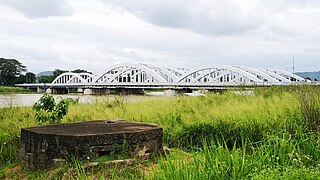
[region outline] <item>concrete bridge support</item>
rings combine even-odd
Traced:
[[[47,93],[52,94],[68,94],[69,90],[66,88],[50,88],[46,90]]]
[[[138,88],[119,88],[121,89],[117,89],[117,92],[120,94],[125,94],[123,95],[129,94],[144,95],[145,91],[144,93],[144,89]]]
[[[192,89],[168,89],[170,90],[165,90],[164,92],[164,96],[169,97],[175,96],[183,93],[191,93],[193,92]]]
[[[77,88],[77,92],[80,93],[84,93],[84,89],[82,88]]]
[[[214,93],[221,94],[227,91],[229,89],[223,88],[219,89],[212,89],[208,90],[209,92]]]
[[[45,88],[37,87],[37,92],[40,93],[46,92],[46,89]]]
[[[88,89],[84,89],[83,92],[84,95],[108,95],[110,94],[110,90],[109,89],[99,88],[95,88],[97,89],[93,88],[92,89],[90,88],[86,88]]]
[[[93,94],[93,90],[91,89],[84,89],[83,94],[86,95],[92,95]]]
[[[178,95],[177,91],[169,89],[170,90],[165,90],[164,92],[164,96],[167,97],[172,97]]]
[[[53,89],[49,88],[47,90],[46,88],[46,93],[51,94],[52,94],[52,90]]]

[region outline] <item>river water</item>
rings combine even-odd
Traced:
[[[31,106],[35,104],[43,95],[44,94],[2,94],[4,95],[0,95],[0,107],[4,107],[23,106]],[[92,95],[72,94],[68,94],[66,95],[53,95],[54,99],[65,98],[79,99],[79,102],[82,103],[89,103],[97,101],[106,100],[112,97],[113,96],[96,96]]]
[[[0,94],[0,107],[8,107],[27,106],[32,106],[44,95],[42,94]],[[97,95],[93,95],[73,94],[62,94],[58,95],[52,94],[53,97],[57,100],[60,98],[67,98],[78,99],[80,104],[81,103],[93,103],[99,101],[112,100],[117,96],[111,95],[101,96]],[[145,94],[146,96],[161,97],[165,96],[164,92],[149,92]],[[125,96],[126,101],[132,102],[133,101],[140,98],[137,98],[142,96],[140,95],[127,95],[129,96]],[[204,95],[202,94],[197,91],[193,92],[195,93],[184,93],[184,95],[191,96],[200,96]]]
[[[0,94],[0,107],[8,107],[27,106],[32,106],[44,95],[42,94]],[[52,94],[52,95],[56,100],[60,98],[67,98],[78,99],[80,104],[81,103],[93,103],[99,101],[111,100],[115,98],[117,96],[111,95],[104,96],[94,95],[73,94],[62,94],[58,95]],[[149,92],[151,93],[146,93],[147,96],[164,96],[164,92]],[[138,98],[136,97],[141,97],[141,95],[129,95],[124,98],[128,101],[132,101],[136,99]]]

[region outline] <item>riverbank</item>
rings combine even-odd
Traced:
[[[35,93],[30,90],[23,88],[19,87],[7,86],[0,86],[0,94],[28,94]]]
[[[94,169],[84,169],[85,162],[79,161],[62,165],[57,168],[36,172],[29,172],[25,169],[19,157],[20,141],[20,128],[25,127],[35,126],[34,116],[35,112],[29,107],[14,107],[0,108],[0,141],[1,145],[0,160],[0,177],[12,179],[30,178],[85,179],[232,179],[314,179],[320,176],[320,142],[317,130],[312,130],[312,124],[305,112],[314,113],[320,112],[319,89],[310,89],[306,88],[298,89],[259,89],[252,95],[235,94],[230,92],[222,94],[209,94],[199,97],[186,97],[182,96],[170,98],[142,96],[133,101],[124,96],[118,96],[113,99],[94,102],[90,104],[76,104],[70,106],[68,114],[64,117],[63,122],[74,122],[103,119],[125,119],[129,121],[136,121],[154,123],[164,128],[164,145],[172,149],[170,154],[148,161],[135,160],[128,165],[100,166]],[[301,98],[308,99],[314,107],[309,106],[308,102],[301,104]],[[74,168],[76,173],[69,173],[69,168]],[[103,158],[97,161],[102,162]]]

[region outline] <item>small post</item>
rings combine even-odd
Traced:
[[[292,62],[293,60],[292,65],[292,70],[294,74],[295,71],[295,64],[294,60],[295,62],[294,55],[290,54],[286,54],[292,57]]]

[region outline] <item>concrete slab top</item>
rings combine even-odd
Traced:
[[[23,130],[31,131],[32,132],[42,134],[64,135],[69,136],[85,136],[92,135],[115,134],[121,134],[134,133],[152,130],[163,129],[156,125],[143,123],[129,122],[118,120],[113,121],[107,120],[97,120],[95,121],[91,121],[72,123],[60,124],[50,125],[36,126],[38,127],[23,128]]]

